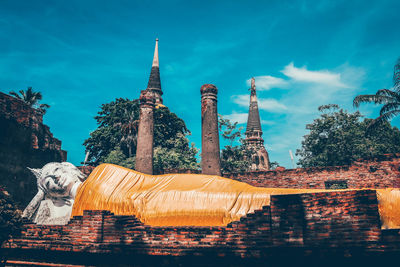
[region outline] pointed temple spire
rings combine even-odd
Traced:
[[[156,38],[156,41],[154,54],[152,67],[159,67],[158,49],[158,38]]]
[[[258,102],[256,92],[255,80],[253,77],[251,80],[251,87],[250,89],[251,93],[250,100],[250,104],[248,116],[248,120],[247,125],[246,132],[249,132],[257,130],[257,131],[261,131],[261,127],[260,118],[258,107]]]
[[[153,60],[151,71],[147,88],[146,90],[148,90],[154,93],[155,100],[155,104],[158,105],[163,104],[162,96],[163,94],[161,87],[160,75],[159,68],[158,44],[158,39],[157,37],[156,41]]]
[[[259,112],[258,105],[258,101],[256,93],[255,79],[254,76],[251,80],[251,86],[250,90],[251,92],[250,97],[250,101],[248,117],[247,125],[245,134],[246,136],[244,143],[248,148],[254,151],[251,161],[251,170],[256,171],[269,170],[269,157],[267,152],[264,146],[264,141],[262,137],[263,132],[262,131]]]

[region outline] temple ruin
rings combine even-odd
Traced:
[[[350,166],[344,166],[282,170],[269,170],[269,159],[263,141],[254,77],[251,83],[251,91],[245,145],[255,152],[250,172],[232,173],[220,178],[219,140],[217,114],[217,87],[211,84],[204,84],[201,89],[202,143],[202,175],[170,174],[152,176],[154,107],[163,103],[158,60],[158,41],[157,39],[148,87],[140,93],[140,116],[136,162],[136,170],[146,174],[109,164],[99,165],[77,189],[77,206],[73,206],[73,216],[66,225],[39,225],[25,218],[21,234],[12,238],[3,244],[2,249],[9,257],[8,266],[255,266],[348,266],[367,265],[378,266],[386,261],[397,261],[400,256],[400,192],[400,154],[383,155],[375,158],[361,159]],[[55,160],[64,160],[65,153],[60,149],[61,143],[51,135],[46,127],[31,120],[30,111],[23,105],[0,95],[9,105],[0,103],[1,118],[11,125],[27,123],[27,129],[23,128],[21,135],[35,149],[37,143],[51,149],[43,151],[55,155]],[[184,217],[195,206],[191,219],[199,224],[185,224],[183,219],[177,223],[163,214],[170,212]],[[227,219],[221,223],[207,223],[204,215],[207,211],[210,217],[220,214]],[[32,134],[43,130],[45,138],[34,138]],[[16,114],[21,114],[8,122],[10,109]],[[5,138],[10,138],[11,132],[6,130]],[[26,156],[34,158],[36,154],[29,152]],[[210,199],[221,202],[216,206]],[[230,202],[223,202],[227,197],[231,197]],[[9,159],[5,164],[12,165]]]
[[[26,167],[36,168],[40,167],[49,162],[62,162],[67,160],[67,152],[61,148],[61,141],[53,136],[48,126],[43,123],[43,114],[20,100],[6,94],[0,92],[0,183],[14,198],[21,208],[26,206],[35,194],[36,190],[36,179]]]
[[[217,87],[211,84],[204,84],[201,88],[201,99],[202,133],[202,140],[201,165],[203,174],[217,175],[221,175],[220,158],[219,134],[218,127],[217,97],[218,90]]]
[[[151,70],[149,79],[148,84],[146,89],[154,94],[155,101],[155,105],[163,105],[163,100],[162,98],[163,92],[161,88],[161,84],[159,66],[158,45],[158,37],[156,40],[154,55]]]
[[[136,159],[135,169],[140,172],[148,174],[153,174],[153,149],[154,141],[153,143],[154,135],[154,108],[155,100],[153,92],[148,90],[142,90],[140,97],[140,117],[139,122],[137,142]]]
[[[268,152],[265,148],[264,144],[264,140],[262,137],[263,133],[262,131],[259,112],[258,105],[258,101],[256,91],[255,79],[251,77],[250,99],[249,110],[246,131],[245,133],[246,137],[244,141],[245,146],[252,152],[250,168],[251,171],[265,171],[270,169],[269,158]]]

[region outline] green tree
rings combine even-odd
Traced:
[[[326,166],[349,165],[354,161],[361,158],[376,156],[386,153],[396,153],[400,152],[400,131],[396,127],[392,127],[386,122],[381,124],[375,129],[371,131],[367,131],[368,127],[372,120],[368,119],[361,121],[362,115],[359,111],[353,113],[349,113],[338,106],[333,104],[319,107],[319,111],[323,114],[312,123],[307,125],[306,129],[310,131],[304,138],[302,142],[302,147],[296,151],[296,155],[301,156],[298,164],[303,167]]]
[[[127,111],[134,112],[136,118],[139,118],[139,100],[133,100],[133,101],[126,99],[120,98],[109,103],[103,104],[95,119],[97,121],[98,127],[95,131],[91,132],[89,137],[83,144],[89,153],[88,162],[91,164],[96,165],[104,161],[105,157],[117,147],[120,147],[121,141],[123,136],[121,128],[116,126],[121,123],[121,119]],[[136,151],[136,146],[134,146],[133,151]],[[126,155],[129,152],[124,151]]]
[[[399,58],[394,68],[393,81],[394,85],[392,89],[381,89],[376,92],[376,94],[370,95],[359,95],[353,100],[353,104],[355,107],[359,107],[361,103],[368,103],[383,104],[380,110],[380,116],[369,123],[369,128],[374,128],[383,123],[389,121],[400,114],[400,58]]]
[[[3,249],[1,249],[1,245],[7,240],[20,232],[22,222],[21,215],[21,211],[17,210],[15,204],[12,200],[7,191],[0,187],[0,260],[3,267],[6,261],[6,256]]]
[[[270,169],[273,170],[274,170],[278,167],[280,167],[280,164],[276,161],[272,161],[274,162],[270,162]]]
[[[28,87],[27,90],[20,90],[19,93],[18,93],[14,91],[9,92],[9,94],[21,100],[27,104],[31,107],[37,109],[44,114],[46,110],[51,106],[47,104],[39,104],[40,100],[42,100],[42,94],[39,92],[33,92],[32,87]]]
[[[228,119],[224,119],[222,115],[218,115],[219,117],[219,130],[222,131],[222,137],[230,142],[230,146],[232,147],[234,142],[241,138],[241,132],[243,129],[243,127],[237,127],[238,123],[239,122],[235,122],[233,123]]]
[[[125,167],[130,169],[134,169],[135,167],[135,157],[127,157],[122,151],[119,147],[117,147],[113,150],[104,158],[103,163],[109,163],[114,164]]]
[[[243,172],[248,170],[250,166],[250,161],[246,159],[250,159],[253,152],[248,149],[243,143],[242,134],[241,132],[243,128],[241,127],[237,127],[238,123],[236,122],[232,123],[229,119],[224,119],[223,116],[219,115],[219,129],[221,133],[223,139],[229,141],[229,145],[226,145],[221,151],[221,173]],[[234,146],[234,143],[239,143],[239,145]]]
[[[137,134],[138,130],[139,120],[135,115],[135,112],[127,109],[125,109],[123,115],[119,119],[114,125],[114,127],[116,127],[120,129],[122,136],[121,141],[121,145],[125,145],[128,151],[128,157],[132,157],[134,155],[133,148],[137,146]]]
[[[250,161],[246,159],[250,159],[253,153],[249,150],[243,144],[238,146],[226,146],[222,149],[221,154],[221,173],[225,173],[244,172],[249,170],[250,165]]]
[[[178,133],[176,136],[165,141],[165,146],[156,146],[154,150],[154,161],[153,165],[155,173],[162,173],[168,169],[179,169],[196,170],[200,167],[195,157],[198,151],[195,147],[193,143],[189,146],[189,141],[187,137],[182,133]]]
[[[120,98],[112,102],[102,105],[100,110],[95,118],[98,124],[98,128],[90,134],[90,136],[84,143],[89,154],[89,164],[96,165],[103,162],[112,163],[130,168],[134,168],[135,156],[137,146],[136,142],[139,119],[139,101]],[[166,169],[175,168],[197,169],[198,165],[195,157],[197,150],[193,144],[190,145],[186,135],[190,134],[183,120],[173,113],[166,107],[159,107],[154,110],[154,172],[161,172]]]

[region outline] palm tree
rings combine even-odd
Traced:
[[[368,103],[383,104],[383,105],[380,111],[380,116],[372,121],[369,126],[369,128],[374,128],[382,123],[390,120],[396,116],[400,114],[400,58],[399,58],[394,68],[393,83],[394,85],[392,89],[381,89],[376,92],[376,94],[370,95],[360,95],[356,97],[353,101],[353,105],[358,108],[361,103]]]
[[[40,104],[39,106],[39,101],[42,100],[42,94],[39,92],[33,92],[32,87],[28,87],[26,91],[20,89],[19,94],[12,90],[9,94],[21,100],[27,104],[31,107],[37,109],[44,114],[47,111],[45,110],[51,106],[47,104]]]
[[[126,109],[125,108],[123,116],[120,118],[119,122],[115,123],[114,126],[120,128],[122,135],[121,144],[126,146],[128,149],[129,158],[133,156],[133,148],[136,147],[137,143],[137,135],[139,120],[137,120],[135,115],[133,111],[128,111],[130,110]]]
[[[26,91],[22,90],[19,91],[19,94],[14,91],[11,91],[10,94],[11,95],[23,101],[30,106],[33,107],[42,99],[42,94],[39,92],[34,92],[32,89],[32,87],[28,87]]]

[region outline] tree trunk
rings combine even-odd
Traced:
[[[129,142],[128,144],[128,150],[129,158],[132,157],[132,146]]]

